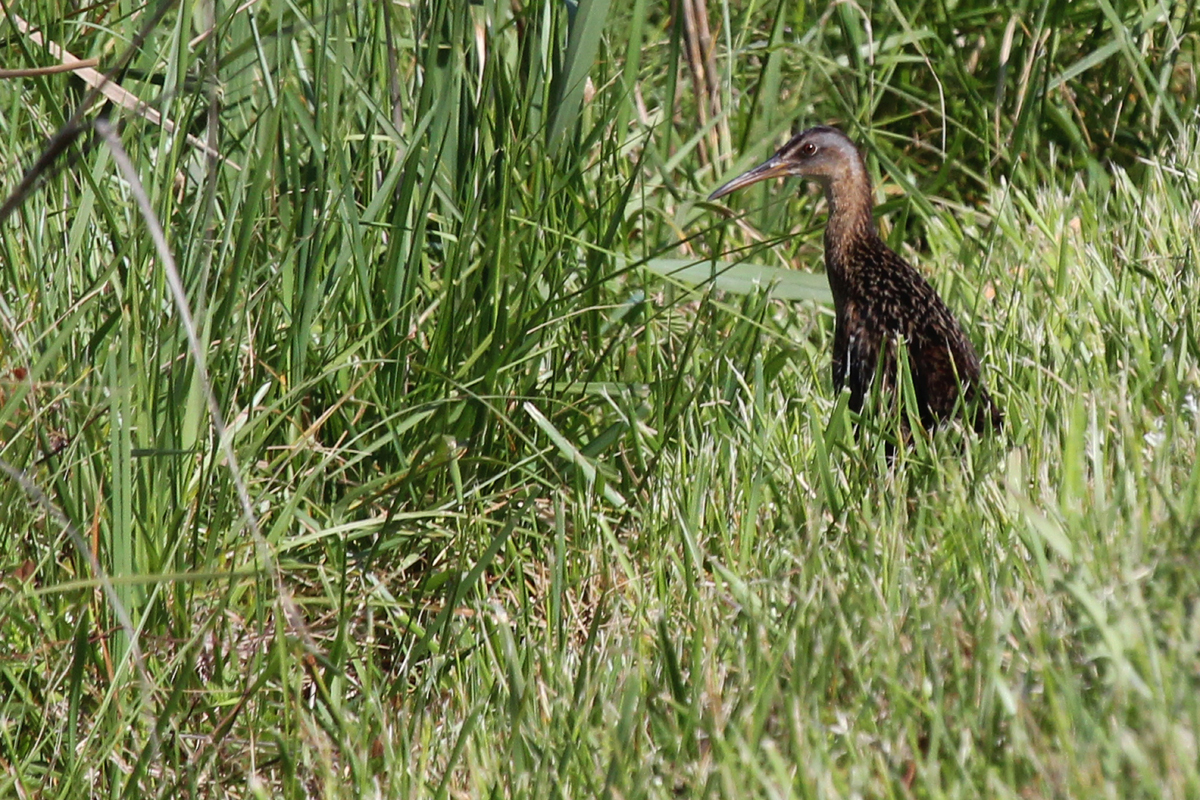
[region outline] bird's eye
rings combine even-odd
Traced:
[[[800,149],[800,155],[807,157],[814,155],[817,149],[816,144],[809,142],[802,145]]]

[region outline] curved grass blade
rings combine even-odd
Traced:
[[[808,300],[832,306],[833,300],[825,274],[800,272],[783,268],[743,262],[729,262],[716,260],[694,261],[683,259],[656,258],[646,261],[642,266],[655,274],[695,286],[711,283],[714,288],[738,295],[748,295],[764,289],[773,298],[785,300]]]

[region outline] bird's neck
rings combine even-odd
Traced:
[[[845,284],[854,281],[852,252],[859,246],[878,238],[872,212],[874,202],[870,179],[861,163],[856,163],[844,173],[824,185],[829,211],[829,215],[825,235],[826,260],[831,282]]]

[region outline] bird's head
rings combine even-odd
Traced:
[[[804,131],[791,139],[768,160],[722,185],[707,198],[711,201],[768,178],[791,176],[807,177],[821,182],[828,194],[831,187],[853,183],[866,178],[866,172],[857,149],[852,141],[838,129],[826,126],[817,126]]]

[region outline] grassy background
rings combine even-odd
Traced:
[[[8,3],[47,40],[110,68],[140,28],[149,30],[117,81],[180,125],[173,134],[125,110],[109,108],[176,261],[202,351],[192,350],[165,268],[111,147],[85,133],[0,225],[0,456],[12,471],[0,484],[0,796],[1194,797],[1199,795],[1200,367],[1198,28],[1194,3],[689,3],[419,3],[180,3],[150,25],[151,6],[73,3]],[[766,185],[732,199],[733,214],[701,201],[720,180],[766,156],[792,127],[836,121],[864,145],[890,241],[928,273],[974,337],[1010,421],[1002,436],[978,439],[949,428],[889,462],[873,437],[860,441],[827,376],[833,321],[818,277],[823,206],[813,191]],[[0,80],[0,156],[7,195],[85,94],[79,79],[56,75]],[[58,60],[9,19],[2,24],[6,66],[45,66]],[[754,266],[784,267],[788,303],[745,288]],[[728,269],[696,287],[670,276],[681,260],[715,272],[714,255]],[[189,131],[227,157],[212,161],[183,137]]]

